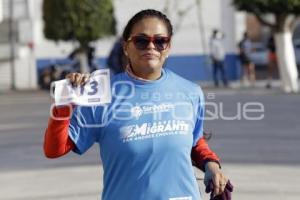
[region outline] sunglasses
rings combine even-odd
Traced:
[[[170,43],[170,37],[162,36],[155,36],[149,37],[151,36],[136,35],[138,36],[133,36],[128,39],[127,41],[132,41],[135,47],[140,50],[146,50],[150,43],[151,41],[154,45],[156,50],[161,51],[165,50],[169,45]]]

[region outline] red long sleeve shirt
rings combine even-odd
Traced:
[[[52,114],[56,118],[61,118],[62,120],[55,119],[51,118],[49,120],[48,126],[45,132],[44,148],[44,152],[47,158],[56,158],[66,154],[74,148],[75,148],[75,145],[68,135],[68,131],[70,120],[62,118],[69,118],[71,111],[71,107],[59,107],[61,108],[54,107]],[[191,158],[193,161],[195,166],[199,168],[204,171],[204,166],[207,161],[214,161],[219,162],[219,158],[209,147],[205,139],[203,137],[198,140],[197,145],[192,148],[191,154]]]

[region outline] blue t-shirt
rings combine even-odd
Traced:
[[[77,107],[73,114],[69,129],[69,135],[76,145],[75,152],[82,154],[96,142],[100,145],[100,155],[102,160],[104,172],[104,186],[102,196],[102,200],[201,200],[200,194],[192,166],[190,155],[191,149],[202,135],[203,129],[204,103],[203,93],[198,85],[182,78],[169,70],[164,69],[160,79],[148,82],[140,81],[132,78],[126,73],[119,74],[112,78],[112,102],[106,106],[86,107]]]

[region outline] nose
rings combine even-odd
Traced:
[[[153,41],[149,41],[147,48],[151,49],[155,49],[155,46]]]

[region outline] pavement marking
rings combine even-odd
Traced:
[[[8,98],[6,99],[2,98],[0,104],[1,105],[10,105],[27,104],[37,104],[35,103],[41,104],[45,104],[47,102],[51,102],[51,98],[49,97],[50,98],[40,97],[28,97],[22,98],[24,97],[20,98],[16,97],[17,98]]]
[[[34,123],[28,123],[30,122],[23,123],[19,122],[17,123],[12,123],[0,124],[0,131],[1,131],[18,130],[26,128],[40,128],[41,126],[40,124]]]
[[[101,182],[102,178],[102,170],[100,170],[100,166],[94,165],[96,166],[68,167],[50,169],[32,170],[4,172],[0,172],[0,182],[1,188],[0,193],[0,197],[6,200],[37,200],[44,199],[50,200],[55,199],[64,200],[79,199],[77,200],[99,199],[100,192],[102,191],[102,186]]]

